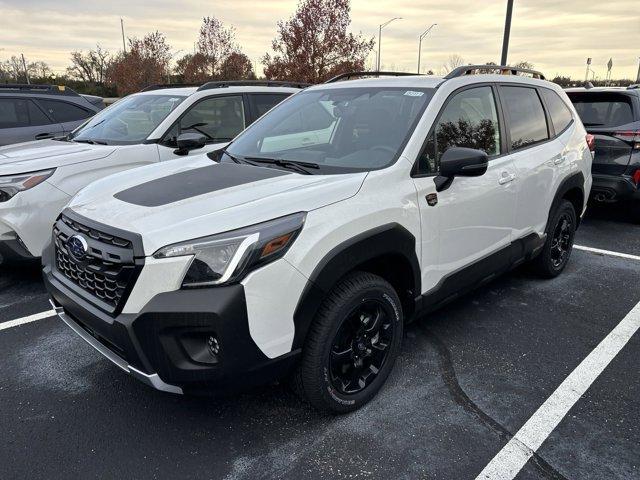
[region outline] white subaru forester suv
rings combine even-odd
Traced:
[[[306,89],[286,100],[242,133],[226,148],[187,164],[177,162],[141,168],[96,182],[77,195],[57,221],[44,256],[44,279],[58,314],[75,332],[126,372],[161,391],[183,393],[242,387],[288,377],[315,407],[334,412],[352,411],[371,399],[385,382],[399,353],[405,322],[440,306],[514,266],[530,261],[543,276],[554,277],[566,267],[591,184],[591,156],[584,128],[563,91],[537,73],[499,67],[471,66],[457,69],[445,77],[405,76],[335,81]],[[501,74],[484,74],[494,68]]]
[[[124,98],[96,115],[66,137],[55,139],[29,142],[0,147],[0,261],[41,256],[43,248],[50,236],[52,225],[64,207],[79,190],[94,181],[115,173],[144,165],[162,162],[186,157],[219,149],[270,108],[298,90],[301,85],[282,82],[226,81],[207,83],[199,87],[178,87],[154,86]]]

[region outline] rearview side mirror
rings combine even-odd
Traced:
[[[177,148],[173,153],[177,155],[187,155],[189,151],[201,148],[205,146],[207,140],[206,136],[198,133],[183,133],[178,136],[176,140]]]
[[[470,177],[481,176],[487,171],[488,163],[488,156],[485,151],[461,147],[451,147],[445,151],[440,160],[440,171],[438,176],[434,180],[438,192],[445,190],[450,186],[456,176],[463,176]]]

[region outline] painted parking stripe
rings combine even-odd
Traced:
[[[562,383],[482,471],[475,480],[513,480],[519,472],[566,415],[572,407],[581,397],[627,343],[640,327],[640,303],[638,303],[625,317],[578,366]]]
[[[613,256],[616,257],[629,259],[636,260],[640,261],[640,256],[633,255],[629,254],[606,250],[586,246],[578,245],[574,245],[575,249],[593,253],[603,255]]]
[[[28,316],[13,320],[8,321],[0,324],[0,331],[6,329],[33,322],[48,318],[56,315],[55,310],[50,310],[38,313]]]

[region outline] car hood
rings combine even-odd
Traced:
[[[204,156],[189,159],[189,164],[179,160],[134,169],[111,176],[94,183],[84,189],[70,202],[69,209],[96,222],[142,235],[145,255],[151,255],[161,247],[183,241],[237,229],[293,213],[313,210],[348,198],[358,193],[367,173],[336,175],[306,175],[274,168],[231,163],[217,164]]]
[[[84,144],[70,141],[41,140],[0,147],[0,175],[5,175],[29,172],[52,168],[104,158],[114,152],[116,147],[112,146]]]

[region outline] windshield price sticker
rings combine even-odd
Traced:
[[[420,97],[423,96],[424,92],[412,91],[407,91],[403,94],[406,96],[416,97]]]

